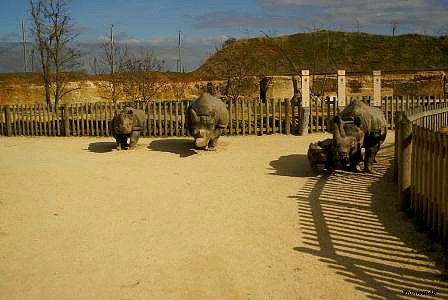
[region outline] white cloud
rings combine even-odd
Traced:
[[[283,13],[288,12],[288,15],[296,13],[300,24],[318,23],[333,26],[352,26],[357,21],[366,29],[377,26],[386,26],[392,22],[396,22],[407,27],[408,31],[417,31],[423,28],[431,29],[435,31],[447,23],[448,9],[448,1],[444,0],[376,0],[373,1],[357,0],[258,0],[259,5],[267,11],[272,12]]]

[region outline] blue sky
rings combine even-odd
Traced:
[[[416,33],[437,34],[441,32],[448,32],[448,0],[270,0],[197,0],[193,1],[169,0],[69,0],[72,19],[81,29],[80,41],[98,41],[106,34],[110,25],[114,24],[117,31],[121,33],[122,38],[135,43],[145,43],[167,47],[175,46],[177,31],[183,30],[185,41],[202,49],[202,55],[228,37],[243,37],[259,35],[261,31],[275,35],[299,32],[307,32],[317,29],[327,29],[349,31],[356,31],[358,23],[360,31],[383,34],[391,34],[391,23],[399,23],[399,34]],[[19,39],[20,22],[22,18],[29,21],[29,0],[0,0],[0,41],[15,41]],[[205,52],[204,47],[210,49]]]
[[[186,38],[212,38],[220,36],[238,36],[257,35],[262,30],[277,34],[308,31],[314,28],[327,28],[339,30],[355,31],[358,22],[361,30],[374,33],[390,33],[390,22],[397,21],[400,25],[400,33],[415,32],[437,33],[440,28],[448,23],[448,0],[378,0],[374,1],[352,0],[199,0],[192,1],[170,0],[161,1],[156,0],[71,0],[71,14],[74,20],[82,29],[81,39],[93,40],[105,34],[109,25],[114,23],[118,31],[126,32],[128,36],[141,40],[164,39],[175,37],[178,29],[183,30]],[[27,0],[0,0],[0,39],[12,38],[19,31],[19,19],[29,19],[29,5]]]
[[[231,15],[233,11],[245,14],[263,14],[263,10],[257,5],[257,1],[217,0],[176,1],[121,0],[70,0],[70,14],[75,22],[82,28],[81,39],[94,40],[106,33],[110,25],[114,24],[117,30],[124,32],[129,36],[141,40],[164,39],[176,36],[178,30],[183,30],[186,36],[211,38],[223,35],[240,36],[244,28],[219,28],[215,26],[208,27],[199,24],[202,17],[215,12],[224,12]],[[29,19],[29,5],[27,0],[0,0],[0,38],[9,39],[19,32],[19,23],[22,18]]]

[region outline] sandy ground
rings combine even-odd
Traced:
[[[447,285],[441,281],[440,269],[433,259],[441,250],[429,242],[426,234],[417,232],[407,216],[395,212],[393,205],[395,187],[391,180],[391,146],[381,152],[376,175],[355,174],[339,172],[314,176],[305,157],[309,142],[327,137],[321,133],[309,136],[222,137],[218,151],[198,152],[190,149],[191,139],[141,139],[136,150],[115,152],[111,138],[0,138],[0,299],[301,299],[400,298],[404,288],[420,290],[437,289],[437,298],[447,298]]]

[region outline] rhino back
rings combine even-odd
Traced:
[[[112,122],[112,134],[117,135],[117,134],[121,134],[120,132],[116,132],[116,129],[115,129],[118,124],[119,120],[119,115],[122,114],[128,114],[131,110],[132,112],[134,117],[133,118],[133,130],[140,130],[144,128],[145,122],[145,115],[144,111],[140,110],[130,107],[126,107],[124,108],[118,112],[118,114],[113,117]]]
[[[204,93],[197,99],[191,103],[189,109],[193,109],[198,116],[209,116],[213,114],[215,115],[215,118],[219,127],[226,127],[229,121],[229,114],[225,103],[224,103],[219,99],[208,94]]]
[[[372,132],[379,132],[384,133],[387,125],[386,120],[383,113],[379,108],[375,107],[371,107],[361,101],[356,100],[352,102],[340,113],[340,117],[344,120],[348,120],[356,117],[361,120],[361,127],[365,133]]]

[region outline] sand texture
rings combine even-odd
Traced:
[[[306,136],[223,137],[216,151],[197,152],[191,149],[192,140],[184,138],[156,139],[140,139],[137,149],[129,151],[115,151],[112,138],[0,138],[0,299],[365,299],[400,299],[404,288],[423,290],[436,289],[438,299],[447,299],[447,284],[441,281],[441,268],[435,264],[438,250],[424,233],[419,233],[409,218],[394,209],[395,193],[391,164],[393,149],[389,143],[381,152],[374,175],[348,173],[340,171],[316,175],[311,171],[306,156],[309,143],[329,137],[323,133]]]

